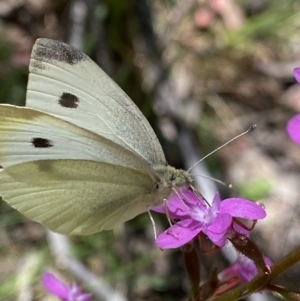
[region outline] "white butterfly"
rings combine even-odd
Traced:
[[[9,105],[0,105],[0,193],[3,199],[26,216],[44,225],[54,231],[66,234],[89,234],[113,228],[117,224],[124,222],[147,210],[149,205],[155,205],[171,195],[173,188],[191,184],[191,179],[187,172],[168,166],[158,139],[148,122],[136,106],[122,90],[87,56],[73,47],[58,41],[46,39],[38,39],[33,47],[29,70],[30,71],[27,91],[26,108]]]

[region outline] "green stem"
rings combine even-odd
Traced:
[[[284,272],[292,266],[297,263],[300,262],[300,246],[293,251],[284,257],[275,264],[271,266],[271,276],[270,281],[274,279]]]
[[[237,287],[221,295],[214,298],[213,301],[231,301],[236,300],[243,299],[254,292],[256,292],[262,289],[269,283],[270,279],[270,274],[266,273],[261,273],[251,280],[251,281]]]
[[[191,293],[192,299],[193,301],[197,301],[199,300],[200,292],[199,288],[200,282],[200,264],[198,255],[196,250],[194,247],[193,243],[188,243],[182,247],[183,256],[186,273],[187,273],[191,287]]]

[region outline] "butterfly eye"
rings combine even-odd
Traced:
[[[53,147],[53,145],[50,140],[42,138],[33,138],[31,142],[34,147],[37,148],[46,148]]]

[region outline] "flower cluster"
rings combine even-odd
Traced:
[[[45,273],[42,277],[42,282],[45,289],[50,293],[60,298],[61,300],[66,301],[88,301],[90,300],[92,295],[83,293],[75,283],[69,286],[66,285],[55,277],[53,274],[49,273]]]
[[[223,247],[227,239],[232,231],[247,235],[248,231],[235,223],[235,218],[240,218],[254,220],[261,219],[266,216],[266,212],[260,205],[248,200],[240,198],[228,198],[221,202],[218,192],[215,196],[211,206],[207,204],[203,198],[190,189],[185,187],[179,192],[174,194],[168,201],[165,206],[161,206],[153,207],[152,210],[161,213],[167,213],[170,218],[177,221],[165,231],[158,236],[156,240],[156,245],[162,249],[178,248],[190,241],[201,232],[207,235],[210,240],[218,247]]]
[[[224,282],[229,280],[233,278],[234,277],[238,278],[240,283],[244,283],[248,282],[257,275],[258,271],[256,266],[252,260],[240,253],[239,253],[236,260],[228,267],[222,271],[218,274],[218,278],[219,280]],[[264,261],[267,266],[271,266],[272,264],[271,260],[268,258],[264,256]]]
[[[287,128],[287,132],[289,136],[295,143],[300,144],[300,114],[298,114],[294,116],[288,121]],[[299,67],[294,69],[294,76],[298,83],[300,83],[300,69]]]

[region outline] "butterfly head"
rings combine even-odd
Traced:
[[[189,186],[191,185],[193,181],[191,177],[187,171],[179,169],[177,169],[171,166],[155,166],[154,168],[162,178],[162,186],[166,186],[172,188],[174,187]]]

